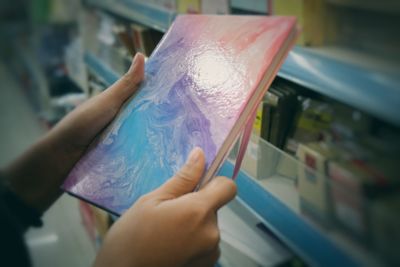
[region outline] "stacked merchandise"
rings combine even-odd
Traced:
[[[298,164],[297,182],[297,186],[300,198],[300,207],[302,211],[316,219],[321,223],[325,225],[329,224],[331,220],[332,203],[329,197],[329,185],[325,174],[327,166],[327,161],[340,157],[339,152],[324,143],[312,142],[313,143],[300,144],[297,151],[297,157],[303,164]]]
[[[86,52],[91,54],[100,59],[103,64],[114,71],[117,75],[121,75],[126,72],[130,65],[132,58],[136,52],[142,52],[146,57],[150,55],[162,37],[162,33],[153,29],[137,24],[127,22],[116,18],[106,13],[89,11],[85,10],[81,24],[83,28],[83,45]],[[96,75],[96,73],[91,74]]]
[[[162,33],[152,29],[136,24],[132,24],[131,27],[131,40],[133,40],[133,43],[134,51],[143,53],[147,57],[151,55],[152,52],[155,48],[158,43],[161,39],[163,34]]]
[[[301,96],[297,99],[299,100],[298,111],[295,117],[295,122],[292,124],[287,142],[284,146],[284,150],[293,155],[297,152],[300,143],[306,143],[316,141],[326,140],[327,132],[333,120],[333,111],[331,105],[322,101],[307,97]]]
[[[297,106],[297,96],[296,91],[282,82],[276,82],[271,87],[265,96],[261,109],[261,117],[262,125],[260,135],[262,138],[268,141],[275,146],[279,148],[283,148],[285,144],[289,129],[292,124]]]
[[[18,5],[22,14],[26,11],[29,15],[29,25],[24,27],[22,31],[16,31],[12,38],[8,38],[5,42],[10,44],[10,66],[15,74],[21,82],[26,94],[39,118],[46,126],[51,127],[68,112],[75,103],[66,100],[74,96],[75,100],[83,98],[83,93],[80,87],[70,78],[65,57],[65,52],[72,40],[71,36],[76,32],[75,15],[71,8],[66,8],[65,2],[57,1],[49,5],[45,4],[41,5]],[[76,7],[77,1],[71,1],[70,5]],[[60,13],[61,10],[65,11]]]
[[[393,263],[399,263],[399,256],[388,246],[390,238],[400,242],[398,229],[393,225],[400,220],[395,211],[399,203],[398,195],[400,187],[400,182],[396,169],[400,161],[400,130],[392,127],[364,113],[329,99],[325,99],[309,93],[303,88],[295,87],[289,83],[285,83],[277,79],[270,88],[258,110],[252,136],[242,168],[253,177],[263,179],[277,175],[281,177],[288,177],[296,181],[296,187],[299,194],[299,210],[326,227],[337,226],[348,236],[367,247],[380,251],[382,257]],[[296,157],[298,161],[292,160],[288,154]],[[279,149],[283,149],[287,153],[282,153]],[[394,233],[388,236],[388,232]]]
[[[267,141],[275,147],[281,149],[285,146],[289,132],[294,120],[298,105],[297,92],[286,83],[280,80],[276,80],[265,95],[262,102],[258,108],[253,130],[253,135],[248,145],[246,156],[243,163],[243,168],[251,175],[260,179],[267,177],[276,172],[276,167],[280,160],[280,153],[276,150],[264,142]]]
[[[390,263],[399,264],[399,257],[389,244],[400,241],[400,235],[395,224],[399,219],[396,210],[400,201],[396,195],[399,189],[399,180],[395,168],[399,162],[399,129],[393,129],[368,115],[320,96],[312,95],[307,89],[276,79],[258,109],[252,137],[242,166],[251,176],[261,179],[277,175],[290,178],[296,182],[296,187],[299,193],[301,211],[326,226],[337,226],[350,236],[368,247],[376,248]],[[330,41],[328,5],[323,0],[305,0],[297,1],[289,0],[265,1],[265,11],[240,9],[241,1],[223,1],[191,0],[185,1],[151,0],[148,4],[179,13],[206,13],[210,14],[247,13],[286,15],[297,15],[303,29],[298,44],[306,46],[319,46]],[[161,37],[161,33],[142,25],[129,23],[102,13],[95,13],[100,19],[98,29],[87,34],[94,36],[93,43],[107,43],[102,49],[96,48],[96,54],[121,75],[129,65],[131,56],[138,51],[149,56]],[[102,91],[105,86],[93,76],[88,85],[96,92]],[[124,52],[113,53],[107,52],[110,46]],[[246,1],[247,8],[260,1]],[[117,54],[124,54],[122,62],[117,60]],[[299,161],[289,160],[287,154],[296,157]],[[340,25],[348,27],[344,20]]]
[[[306,166],[298,165],[297,182],[302,211],[325,224],[336,224],[349,236],[368,247],[374,248],[381,252],[382,256],[392,263],[398,263],[400,259],[387,245],[389,241],[399,237],[399,231],[392,225],[397,221],[395,209],[399,202],[396,196],[399,192],[400,181],[396,170],[399,163],[400,145],[399,139],[400,131],[359,111],[338,103],[304,98],[293,132],[285,148],[289,152],[296,153],[298,159]],[[389,236],[388,231],[394,233]]]

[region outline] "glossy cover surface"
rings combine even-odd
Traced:
[[[95,146],[76,164],[63,186],[64,190],[120,215],[136,201],[139,197],[161,185],[183,165],[191,149],[198,145],[205,151],[208,169],[250,98],[255,91],[283,44],[295,27],[295,19],[286,17],[222,16],[183,15],[178,17],[170,29],[146,63],[145,79],[137,96],[129,101]]]

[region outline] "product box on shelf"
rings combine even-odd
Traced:
[[[151,29],[147,27],[136,24],[131,24],[131,30],[133,41],[134,47],[136,52],[140,52],[147,56],[150,56],[156,46],[161,39],[163,34],[161,32]]]
[[[296,115],[290,133],[288,133],[289,137],[285,146],[285,150],[291,154],[296,154],[296,152],[300,143],[306,144],[305,143],[321,141],[324,140],[328,130],[330,129],[333,118],[333,112],[332,105],[319,100],[307,97],[301,97],[299,110]]]
[[[279,148],[283,148],[286,142],[290,126],[292,126],[295,113],[297,110],[297,95],[295,91],[291,88],[283,84],[277,84],[271,88],[270,93],[274,95],[276,99],[276,102],[271,104],[268,108],[269,114],[263,118],[269,119],[269,136],[266,136],[267,140],[271,142],[274,145]]]
[[[322,223],[330,224],[332,213],[332,207],[329,184],[326,174],[326,170],[329,160],[335,159],[338,155],[336,151],[325,143],[315,142],[316,143],[300,144],[297,151],[297,157],[304,165],[298,163],[298,178],[297,183],[300,199],[301,209],[307,214],[318,220]]]
[[[341,163],[333,161],[329,163],[328,170],[328,174],[331,181],[331,192],[335,219],[354,236],[360,240],[365,241],[368,239],[368,221],[365,195],[363,193],[362,183],[366,176],[370,176],[368,173],[358,170],[349,163]]]
[[[374,217],[369,209],[374,202],[378,202],[391,196],[399,193],[399,182],[397,178],[390,175],[389,169],[395,165],[393,160],[382,158],[384,159],[373,158],[369,160],[365,160],[354,158],[345,161],[342,159],[337,162],[330,162],[328,170],[329,176],[331,180],[331,190],[335,216],[336,220],[357,239],[367,244],[371,243],[371,235],[370,222]],[[383,166],[387,167],[383,172],[378,168]]]

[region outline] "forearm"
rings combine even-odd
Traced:
[[[79,159],[85,152],[92,142],[113,119],[123,104],[136,90],[144,77],[144,55],[138,54],[135,58],[129,71],[120,79],[109,88],[102,93],[90,99],[70,113],[51,130],[50,132],[12,164],[4,170],[11,188],[23,201],[40,211],[45,211],[61,194],[60,186],[70,171]]]
[[[71,167],[69,161],[62,160],[63,154],[63,150],[51,141],[51,135],[47,135],[34,145],[20,157],[7,167],[5,169],[3,173],[9,184],[12,191],[16,194],[27,204],[42,212],[46,210],[61,194],[60,185]]]

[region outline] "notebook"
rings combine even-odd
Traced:
[[[145,77],[137,94],[126,103],[116,118],[70,172],[62,188],[69,193],[118,215],[122,214],[128,208],[141,196],[153,190],[161,185],[180,169],[192,149],[197,146],[202,148],[206,157],[206,170],[199,186],[206,184],[217,172],[232,145],[256,112],[257,107],[297,37],[296,18],[290,17],[241,16],[195,15],[179,15],[145,64]]]

